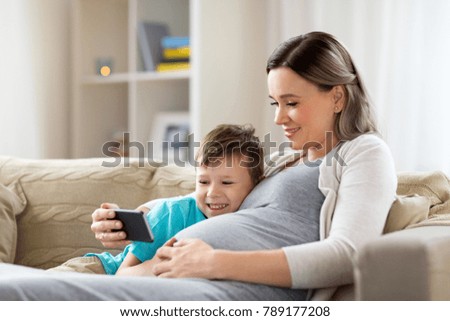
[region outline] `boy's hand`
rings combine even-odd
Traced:
[[[118,220],[112,220],[115,216],[114,208],[115,209],[119,208],[118,205],[111,203],[104,203],[92,213],[92,220],[91,229],[95,234],[96,239],[98,239],[105,247],[112,248],[122,247],[131,242],[125,240],[126,236],[125,232],[121,231],[117,232],[112,232],[112,230],[118,229],[122,229],[122,222]]]

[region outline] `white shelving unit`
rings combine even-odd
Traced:
[[[264,36],[267,28],[265,9],[268,0],[73,0],[72,57],[73,72],[71,150],[71,157],[102,157],[102,145],[114,138],[118,133],[129,132],[131,140],[146,144],[151,138],[153,122],[158,112],[188,112],[191,131],[197,140],[219,123],[252,123],[263,135],[266,129],[261,126],[265,120],[267,100],[266,77],[264,69],[267,56],[267,42]],[[167,23],[171,35],[191,37],[191,70],[160,73],[144,71],[138,43],[137,28],[138,22],[143,20]],[[96,61],[101,58],[112,59],[112,74],[106,78],[96,74]]]
[[[123,132],[130,132],[130,140],[145,143],[150,140],[152,120],[159,111],[189,111],[189,84],[191,77],[191,71],[180,71],[159,73],[144,71],[137,35],[137,26],[140,21],[163,22],[167,24],[171,35],[182,36],[189,36],[189,25],[190,17],[189,0],[74,0],[73,5],[73,54],[74,78],[73,82],[72,157],[93,157],[102,156],[102,147],[105,142],[111,141]],[[112,61],[112,72],[110,76],[104,77],[97,74],[96,63],[97,59],[108,59]]]

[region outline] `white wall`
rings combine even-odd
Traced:
[[[56,158],[68,156],[70,90],[70,36],[69,29],[70,23],[69,0],[2,0],[0,4],[0,39],[2,39],[2,48],[0,52],[0,154],[32,158]]]
[[[257,0],[211,0],[205,1],[191,1],[196,7],[194,11],[196,15],[191,23],[191,27],[197,37],[193,41],[193,79],[194,93],[191,104],[196,106],[197,114],[193,116],[193,125],[195,137],[201,137],[219,123],[251,123],[256,127],[258,135],[264,135],[263,118],[267,93],[265,77],[266,43],[266,28],[265,1]],[[230,38],[229,34],[236,35]],[[201,65],[196,61],[202,61]]]

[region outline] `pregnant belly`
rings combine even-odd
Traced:
[[[278,210],[267,207],[262,208],[242,210],[238,213],[223,215],[206,220],[191,226],[175,235],[177,239],[190,238],[197,238],[204,241],[216,249],[243,250],[273,249],[315,241],[319,239],[318,224],[317,219],[306,219],[291,213],[282,213]]]

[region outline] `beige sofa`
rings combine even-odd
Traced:
[[[129,166],[107,167],[112,161],[107,159],[45,160],[29,160],[0,156],[0,262],[4,262],[46,269],[88,252],[99,252],[105,250],[90,231],[91,213],[103,202],[114,202],[125,208],[134,208],[150,199],[187,194],[194,190],[194,168],[182,168],[174,166],[153,166],[137,160],[130,160]],[[402,195],[420,194],[425,197],[401,197],[393,205],[386,228],[386,234],[363,248],[355,259],[355,287],[347,287],[346,296],[336,296],[337,299],[380,300],[450,300],[450,227],[448,215],[450,211],[450,193],[449,180],[443,173],[400,173],[398,193]]]

